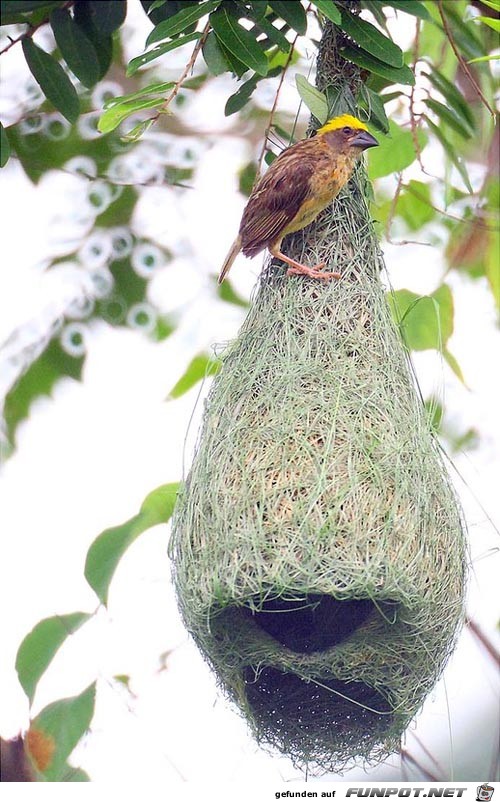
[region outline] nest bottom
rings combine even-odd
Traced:
[[[293,757],[303,756],[304,752],[314,755],[314,760],[320,763],[345,759],[345,754],[351,754],[354,743],[357,753],[371,752],[375,745],[386,740],[394,723],[390,704],[382,694],[361,682],[343,682],[333,678],[303,678],[293,673],[270,666],[258,669],[249,665],[243,672],[247,700],[260,739]],[[335,745],[335,753],[332,753],[332,741]]]
[[[253,595],[221,609],[214,606],[209,617],[210,628],[198,642],[215,669],[224,688],[244,713],[256,740],[263,746],[290,756],[294,764],[311,770],[338,771],[355,758],[377,759],[396,750],[408,719],[399,709],[400,698],[391,689],[392,672],[385,662],[373,672],[371,652],[365,646],[397,626],[402,610],[401,604],[393,600],[374,600],[366,598],[339,599],[327,594],[290,590],[280,596],[277,587],[266,586],[261,595]],[[358,670],[349,671],[347,667],[356,659]]]

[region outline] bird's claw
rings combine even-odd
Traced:
[[[326,262],[321,262],[313,268],[308,268],[304,266],[300,268],[296,267],[289,267],[287,271],[287,275],[304,275],[310,278],[319,279],[327,281],[333,279],[341,279],[341,274],[337,272],[321,272],[326,265]]]

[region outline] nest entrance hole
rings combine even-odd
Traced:
[[[243,672],[247,700],[257,721],[261,723],[272,720],[283,736],[293,739],[293,732],[321,734],[325,738],[331,738],[333,731],[339,740],[350,737],[355,730],[362,739],[370,740],[376,732],[381,736],[390,729],[393,723],[392,707],[383,694],[362,682],[347,682],[332,678],[326,679],[322,677],[307,679],[290,672],[268,666],[259,671],[252,666],[246,666]]]
[[[381,607],[369,599],[338,600],[327,594],[308,594],[301,599],[271,598],[250,607],[245,607],[245,614],[252,617],[255,623],[285,647],[297,653],[306,653],[326,651],[344,641],[367,622],[372,616],[380,614]],[[392,603],[384,602],[385,606]]]

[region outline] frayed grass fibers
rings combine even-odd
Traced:
[[[296,765],[337,772],[354,759],[377,761],[399,748],[402,734],[438,678],[453,647],[462,616],[466,553],[461,515],[414,381],[399,332],[392,320],[379,277],[380,255],[368,216],[359,172],[341,198],[309,228],[287,239],[288,254],[311,265],[326,258],[329,270],[340,270],[343,279],[326,283],[286,275],[282,265],[268,265],[246,321],[237,338],[224,352],[222,368],[209,395],[196,454],[176,511],[171,547],[179,606],[188,629],[216,674],[221,687],[244,714],[257,741],[290,757]]]

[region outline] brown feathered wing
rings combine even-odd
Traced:
[[[309,144],[307,140],[283,152],[275,161],[254,190],[244,211],[240,227],[241,249],[245,255],[251,257],[278,240],[287,227],[296,216],[304,203],[311,195],[310,180],[315,170],[315,162],[304,149],[298,146]]]
[[[247,256],[252,257],[270,245],[276,243],[289,224],[296,216],[304,203],[311,195],[310,180],[318,166],[318,156],[315,145],[311,146],[313,140],[309,139],[300,142],[282,152],[256,186],[248,202],[243,214],[238,236],[226,257],[218,279],[219,283],[223,281],[240,250]]]

